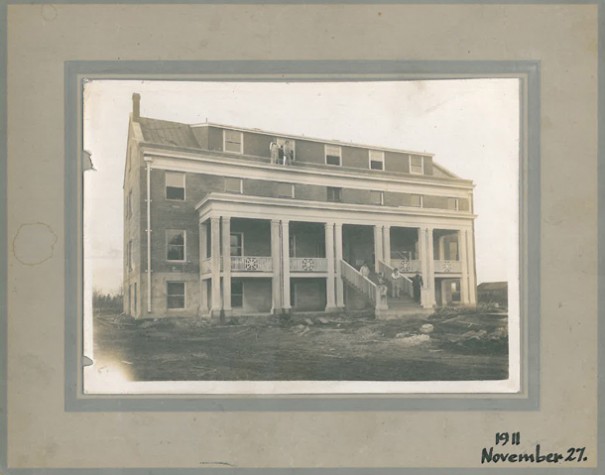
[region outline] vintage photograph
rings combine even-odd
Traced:
[[[515,392],[520,388],[519,241],[520,85],[516,78],[321,82],[90,80],[84,86],[84,148],[91,166],[84,174],[84,348],[94,364],[84,370],[85,393],[268,394]]]

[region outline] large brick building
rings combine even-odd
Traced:
[[[473,221],[473,184],[435,164],[430,154],[346,143],[206,123],[191,125],[140,117],[140,96],[135,93],[129,126],[124,181],[124,311],[134,317],[255,315],[288,312],[372,309],[378,315],[422,311],[441,305],[473,305],[476,301]],[[417,281],[415,296],[413,280]]]

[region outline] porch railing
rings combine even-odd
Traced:
[[[456,260],[434,260],[434,268],[436,273],[461,273],[461,262]]]
[[[238,272],[272,272],[272,257],[256,256],[231,256],[231,271]]]
[[[328,268],[327,258],[300,258],[294,257],[289,259],[290,268],[290,272],[327,272]]]
[[[391,258],[391,265],[393,268],[397,268],[403,273],[412,273],[419,272],[421,267],[419,260],[411,260],[399,258]]]
[[[345,281],[355,288],[360,292],[371,302],[375,309],[379,310],[388,308],[386,292],[384,292],[384,288],[382,288],[363,275],[353,267],[343,260],[339,262],[342,277]]]
[[[390,284],[392,288],[397,285],[401,286],[402,292],[407,295],[413,298],[414,295],[413,290],[413,284],[411,279],[404,275],[400,275],[399,279],[393,279],[393,272],[396,269],[381,261],[378,261],[379,266],[378,270],[383,274],[385,278]]]

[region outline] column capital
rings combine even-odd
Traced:
[[[212,216],[209,218],[211,222],[215,222],[215,223],[220,221],[220,216]]]

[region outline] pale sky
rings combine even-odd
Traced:
[[[94,288],[109,292],[117,290],[122,281],[123,223],[122,187],[128,123],[133,91],[141,94],[141,116],[187,123],[211,122],[311,137],[433,153],[435,161],[462,178],[475,182],[475,212],[478,216],[475,223],[477,282],[517,280],[518,246],[519,84],[517,79],[466,79],[451,80],[380,82],[231,82],[119,81],[97,80],[86,83],[84,117],[84,148],[91,152],[95,170],[85,174],[85,274],[91,278]]]

